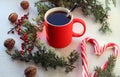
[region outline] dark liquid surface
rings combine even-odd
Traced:
[[[63,25],[69,23],[69,22],[71,18],[69,18],[65,15],[67,15],[67,13],[58,11],[59,12],[54,12],[50,14],[47,18],[47,21],[52,24],[58,26]]]

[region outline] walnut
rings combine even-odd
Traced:
[[[21,6],[24,10],[28,9],[29,5],[29,2],[24,0],[24,2],[23,0],[20,4]]]
[[[10,38],[6,40],[5,39],[4,46],[9,50],[13,49],[13,48],[15,44],[15,40],[11,38]]]
[[[18,14],[14,12],[10,14],[8,18],[11,23],[17,22],[16,21],[18,17]]]
[[[28,67],[27,67],[24,72],[25,76],[28,77],[34,77],[36,75],[37,71],[37,70],[36,66],[32,65]]]

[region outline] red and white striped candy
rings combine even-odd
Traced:
[[[102,55],[105,50],[106,49],[111,47],[113,50],[115,58],[119,57],[118,56],[119,49],[118,45],[117,45],[114,43],[110,43],[106,44],[102,47],[100,47],[97,41],[93,38],[88,37],[83,40],[82,41],[80,46],[81,50],[81,54],[82,64],[83,71],[82,72],[82,77],[95,77],[97,76],[97,73],[95,72],[91,75],[89,76],[88,67],[87,55],[86,50],[86,43],[89,42],[92,44],[93,44],[94,48],[94,53],[99,56]],[[106,61],[101,67],[102,70],[106,69],[108,64],[108,61]]]

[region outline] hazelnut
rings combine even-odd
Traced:
[[[18,14],[14,12],[15,13],[11,13],[8,18],[11,23],[17,22],[16,21],[18,17]]]
[[[28,9],[29,5],[29,2],[27,1],[22,1],[20,4],[21,6],[24,10]]]
[[[36,66],[32,65],[28,67],[27,67],[24,72],[25,76],[28,77],[34,77],[36,75],[37,71],[37,70]]]
[[[5,39],[4,46],[9,50],[13,49],[13,48],[15,44],[15,40],[11,38],[10,38],[6,40]]]

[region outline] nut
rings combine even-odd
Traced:
[[[37,70],[36,66],[32,65],[28,67],[27,67],[24,72],[26,77],[34,77],[36,75],[37,71]]]
[[[29,2],[27,1],[22,1],[20,4],[21,6],[24,10],[28,9],[29,5]]]
[[[17,22],[16,21],[18,17],[18,14],[14,12],[10,14],[8,18],[11,23]]]
[[[15,40],[11,38],[10,38],[6,40],[5,39],[4,46],[9,50],[13,49],[13,48],[15,44]]]

